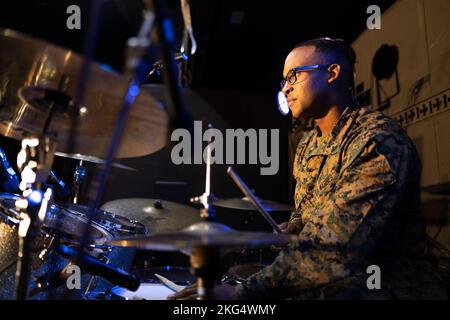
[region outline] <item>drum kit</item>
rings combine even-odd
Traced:
[[[234,273],[238,282],[258,270],[257,266],[236,267],[228,273],[223,268],[221,260],[223,249],[283,245],[296,240],[294,236],[282,233],[267,212],[289,210],[289,206],[256,198],[231,168],[229,174],[247,197],[240,199],[215,199],[210,191],[209,172],[211,164],[207,163],[206,193],[194,200],[204,207],[199,210],[183,204],[157,199],[121,199],[108,202],[99,208],[95,201],[88,206],[79,204],[78,188],[84,181],[83,161],[109,167],[114,166],[127,170],[134,169],[110,161],[114,158],[138,157],[156,152],[166,144],[172,116],[147,92],[139,92],[134,81],[107,70],[71,51],[8,29],[0,31],[0,135],[22,141],[22,149],[18,156],[18,167],[21,174],[20,194],[0,193],[0,299],[165,299],[168,295],[188,284],[197,282],[199,299],[213,299],[213,285],[219,280]],[[248,232],[238,231],[215,221],[214,206],[239,210],[259,210],[275,232]],[[51,190],[42,188],[49,176],[58,181],[51,169],[54,156],[79,160],[74,177],[71,202],[54,201]],[[190,268],[182,267],[154,266],[129,273],[137,250],[180,252],[190,257]],[[72,290],[66,285],[74,265],[82,269],[81,290]],[[124,115],[122,105],[133,105]],[[85,90],[79,89],[81,78]],[[88,72],[80,75],[87,64]]]

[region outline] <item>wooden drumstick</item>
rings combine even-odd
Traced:
[[[155,276],[166,286],[170,289],[176,292],[178,292],[184,289],[184,287],[176,284],[170,280],[156,273],[155,272]]]
[[[256,208],[272,227],[275,233],[282,233],[281,229],[279,228],[277,224],[270,215],[264,208],[259,200],[248,187],[242,179],[236,173],[231,166],[227,168],[227,172],[239,188],[250,201],[253,205]]]

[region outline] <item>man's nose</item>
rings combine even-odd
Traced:
[[[286,80],[286,82],[283,87],[282,90],[282,91],[285,95],[286,97],[293,89],[293,88]]]

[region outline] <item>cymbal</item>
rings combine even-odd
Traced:
[[[55,156],[63,157],[64,158],[68,158],[76,160],[80,160],[96,164],[103,165],[107,162],[101,158],[97,157],[79,154],[71,154],[60,152],[55,152]],[[126,170],[131,171],[138,171],[138,170],[128,166],[118,163],[112,163],[112,166],[117,168]]]
[[[123,76],[108,70],[102,65],[89,61],[89,74],[84,82],[85,90],[79,110],[75,110],[75,99],[81,68],[85,62],[84,58],[74,52],[26,35],[7,29],[0,29],[0,108],[0,134],[20,141],[28,134],[41,134],[50,109],[53,104],[55,111],[48,132],[57,134],[57,142],[56,151],[67,153],[77,153],[100,157],[105,156],[121,108],[124,94],[128,87],[128,82]],[[144,156],[158,151],[166,144],[168,133],[168,117],[161,104],[142,89],[132,105],[116,156],[120,158]],[[74,147],[69,150],[67,145],[71,134],[71,124],[74,117],[78,118],[74,140]]]
[[[258,247],[276,244],[278,245],[285,244],[296,241],[297,236],[286,234],[277,234],[261,232],[239,232],[219,223],[200,222],[193,225],[180,232],[172,233],[162,233],[146,236],[128,237],[118,238],[108,241],[107,243],[114,246],[130,247],[149,250],[168,251],[172,251],[185,250],[190,248],[210,246],[219,247]]]
[[[249,210],[253,211],[257,210],[246,196],[242,198],[237,198],[225,199],[214,201],[213,205],[220,207],[241,210]],[[292,209],[290,205],[271,201],[265,200],[260,199],[263,206],[266,211],[289,211]]]
[[[138,222],[131,219],[126,218],[117,214],[98,209],[92,209],[87,206],[65,202],[57,202],[58,206],[78,215],[82,215],[87,218],[91,213],[94,213],[95,221],[101,224],[105,228],[109,231],[111,229],[115,231],[123,232],[131,234],[148,234],[145,226]]]
[[[163,200],[144,198],[129,198],[127,199],[120,199],[111,201],[104,204],[101,209],[139,222],[147,228],[149,234],[164,232],[174,232],[179,231],[200,220],[200,215],[199,210],[179,203]]]

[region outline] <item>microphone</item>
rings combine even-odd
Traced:
[[[85,269],[88,273],[102,277],[110,282],[132,291],[136,291],[140,285],[140,279],[133,275],[127,272],[122,269],[109,265],[99,261],[93,257],[84,253],[82,256],[82,261],[83,265],[79,268]],[[67,246],[63,245],[59,245],[57,248],[57,252],[66,258],[70,260],[77,261],[78,253],[77,251]]]
[[[153,74],[160,75],[161,70],[164,66],[163,65],[162,60],[157,60],[153,65],[151,70],[149,71],[148,76],[149,77],[153,75]],[[177,63],[181,63],[182,61],[186,61],[188,60],[188,56],[184,53],[181,53],[174,55],[173,60]]]
[[[17,175],[13,168],[10,165],[5,154],[3,149],[1,147],[0,150],[0,160],[2,168],[0,168],[0,185],[2,189],[2,191],[12,193],[17,191],[19,187],[19,180]]]

